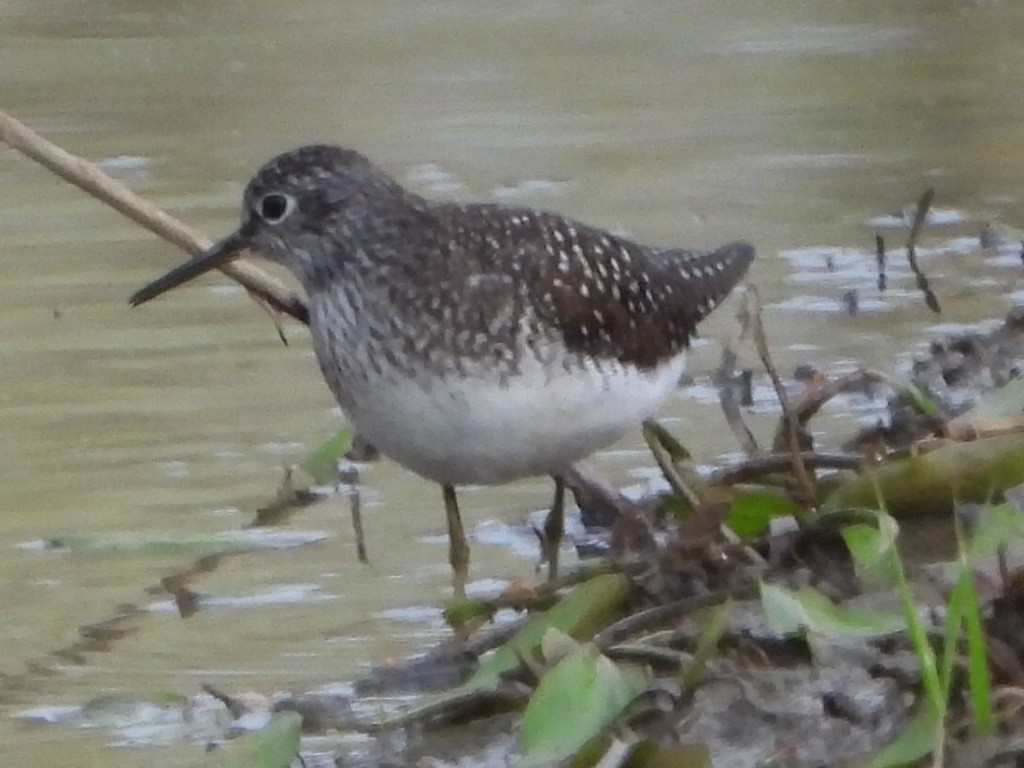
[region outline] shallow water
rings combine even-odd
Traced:
[[[981,254],[972,246],[981,221],[1019,222],[1024,9],[1015,3],[777,3],[752,0],[576,4],[539,0],[502,6],[476,3],[208,3],[182,10],[171,3],[107,1],[84,4],[7,3],[0,56],[7,79],[3,107],[73,152],[84,155],[178,216],[216,236],[234,226],[239,189],[255,167],[276,151],[313,139],[358,147],[412,188],[445,198],[510,200],[552,209],[656,243],[702,247],[741,237],[755,241],[761,256],[752,270],[780,370],[808,360],[823,366],[856,360],[891,370],[940,329],[1003,315],[1022,272],[1015,251]],[[14,715],[38,705],[79,705],[106,693],[193,693],[206,681],[229,690],[299,690],[417,650],[444,632],[437,609],[449,580],[438,489],[385,461],[366,471],[364,505],[371,566],[355,561],[346,503],[338,498],[298,512],[290,526],[330,536],[312,547],[229,556],[189,585],[214,601],[188,621],[171,612],[159,580],[190,565],[182,553],[78,554],[17,545],[60,534],[134,531],[190,534],[237,530],[272,499],[283,470],[342,424],[299,326],[286,322],[287,348],[263,312],[217,276],[133,312],[125,304],[130,292],[183,256],[8,150],[0,160],[0,455],[5,471],[0,520],[1,673],[0,736],[7,765],[150,765],[153,756],[109,747],[112,732],[28,723]],[[534,579],[532,560],[494,534],[550,501],[548,481],[464,493],[465,520],[482,538],[472,549],[477,579]],[[731,305],[708,322],[690,368],[698,386],[680,391],[666,411],[667,423],[705,461],[735,448],[707,382],[724,340],[735,331]],[[897,246],[906,236],[891,218],[932,185],[945,216],[927,230],[920,255],[945,312],[931,316],[895,253],[884,296],[875,287],[873,230]],[[636,435],[591,462],[599,473],[619,485],[647,482],[650,463]],[[160,765],[183,765],[197,758],[196,746],[161,747]],[[864,312],[847,316],[840,296],[855,287]],[[751,421],[766,434],[776,417],[760,406]],[[140,610],[103,632],[95,627],[124,613],[125,603]],[[839,428],[841,414],[826,414],[822,426]]]

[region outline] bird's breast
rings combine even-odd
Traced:
[[[387,335],[402,329],[353,302],[312,303],[311,327],[316,351],[326,380],[357,431],[390,458],[429,479],[448,484],[498,483],[525,476],[556,473],[611,443],[654,413],[677,383],[685,365],[681,354],[652,370],[640,370],[630,365],[579,358],[554,339],[536,339],[526,329],[507,345],[508,356],[492,360],[457,356],[452,346],[436,340],[417,351],[415,342]]]

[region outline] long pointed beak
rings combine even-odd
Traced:
[[[129,301],[132,306],[137,306],[195,278],[204,273],[220,267],[239,256],[246,244],[240,231],[235,231],[189,261],[177,267],[140,289],[131,296]]]

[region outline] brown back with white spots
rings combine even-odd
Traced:
[[[698,323],[736,286],[754,258],[753,247],[739,241],[705,253],[649,248],[554,214],[493,204],[465,205],[431,202],[407,191],[358,153],[331,146],[303,147],[274,159],[258,172],[246,191],[242,229],[255,247],[294,271],[314,299],[337,302],[330,333],[346,339],[332,354],[343,354],[349,344],[388,368],[462,370],[464,361],[493,365],[499,374],[513,373],[528,349],[539,357],[554,343],[579,358],[619,362],[647,370],[682,351],[694,334]],[[272,195],[288,195],[287,214],[268,222],[261,213],[261,203]]]
[[[433,208],[435,255],[421,254],[421,281],[435,282],[429,263],[440,269],[444,295],[455,308],[448,320],[457,327],[490,328],[505,336],[512,335],[524,320],[539,344],[553,338],[563,342],[570,352],[600,360],[613,360],[647,369],[680,352],[694,335],[697,326],[739,282],[754,257],[754,249],[746,243],[733,243],[707,253],[649,248],[553,214],[495,205],[437,205]]]

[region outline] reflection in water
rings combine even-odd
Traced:
[[[8,6],[0,59],[8,76],[5,107],[69,149],[106,163],[133,188],[214,235],[232,226],[239,187],[265,156],[313,139],[356,146],[412,187],[432,196],[511,200],[562,212],[654,243],[713,243],[743,236],[763,254],[752,273],[767,308],[765,322],[779,368],[857,360],[886,371],[920,345],[933,323],[895,249],[904,235],[884,231],[891,258],[885,295],[874,286],[874,216],[897,215],[929,185],[937,188],[937,207],[958,215],[927,230],[918,252],[949,322],[972,323],[1003,314],[1020,270],[1019,253],[1002,248],[981,258],[971,243],[983,219],[1017,220],[1022,102],[1019,45],[1024,9],[1016,4],[853,4],[722,2],[481,5],[464,1],[346,5],[327,2],[174,4],[107,1],[54,6],[20,2]],[[80,555],[13,549],[16,543],[68,532],[213,532],[239,529],[273,498],[281,471],[341,425],[299,327],[286,325],[289,348],[239,291],[194,287],[142,314],[125,308],[128,293],[181,255],[9,152],[1,168],[0,415],[5,483],[2,510],[5,693],[14,706],[79,704],[104,691],[193,693],[206,681],[237,690],[309,686],[329,677],[351,678],[366,664],[403,656],[443,630],[434,622],[396,621],[389,608],[438,605],[448,576],[435,489],[384,461],[365,470],[362,500],[370,565],[357,563],[344,498],[313,505],[294,514],[291,524],[332,532],[332,539],[301,551],[237,554],[187,587],[207,596],[272,595],[283,586],[312,584],[337,599],[198,613],[186,621],[173,613],[133,614],[109,651],[52,655],[79,642],[79,627],[103,626],[124,607],[149,604],[144,590],[188,566],[179,555]],[[736,448],[708,386],[732,322],[727,310],[714,317],[691,358],[695,387],[680,392],[666,417],[702,461]],[[19,765],[138,765],[138,757],[105,748],[103,734],[18,728],[1,720],[6,762]],[[464,505],[469,529],[519,521],[548,502],[548,483],[467,491]],[[610,483],[644,485],[653,474],[638,435],[591,462]],[[533,579],[533,563],[499,546],[477,546],[473,573],[481,577]],[[755,381],[753,430],[769,431],[775,416],[759,408]],[[195,758],[192,747],[161,756],[161,765],[184,765]],[[840,297],[857,289],[860,312],[847,316]]]

